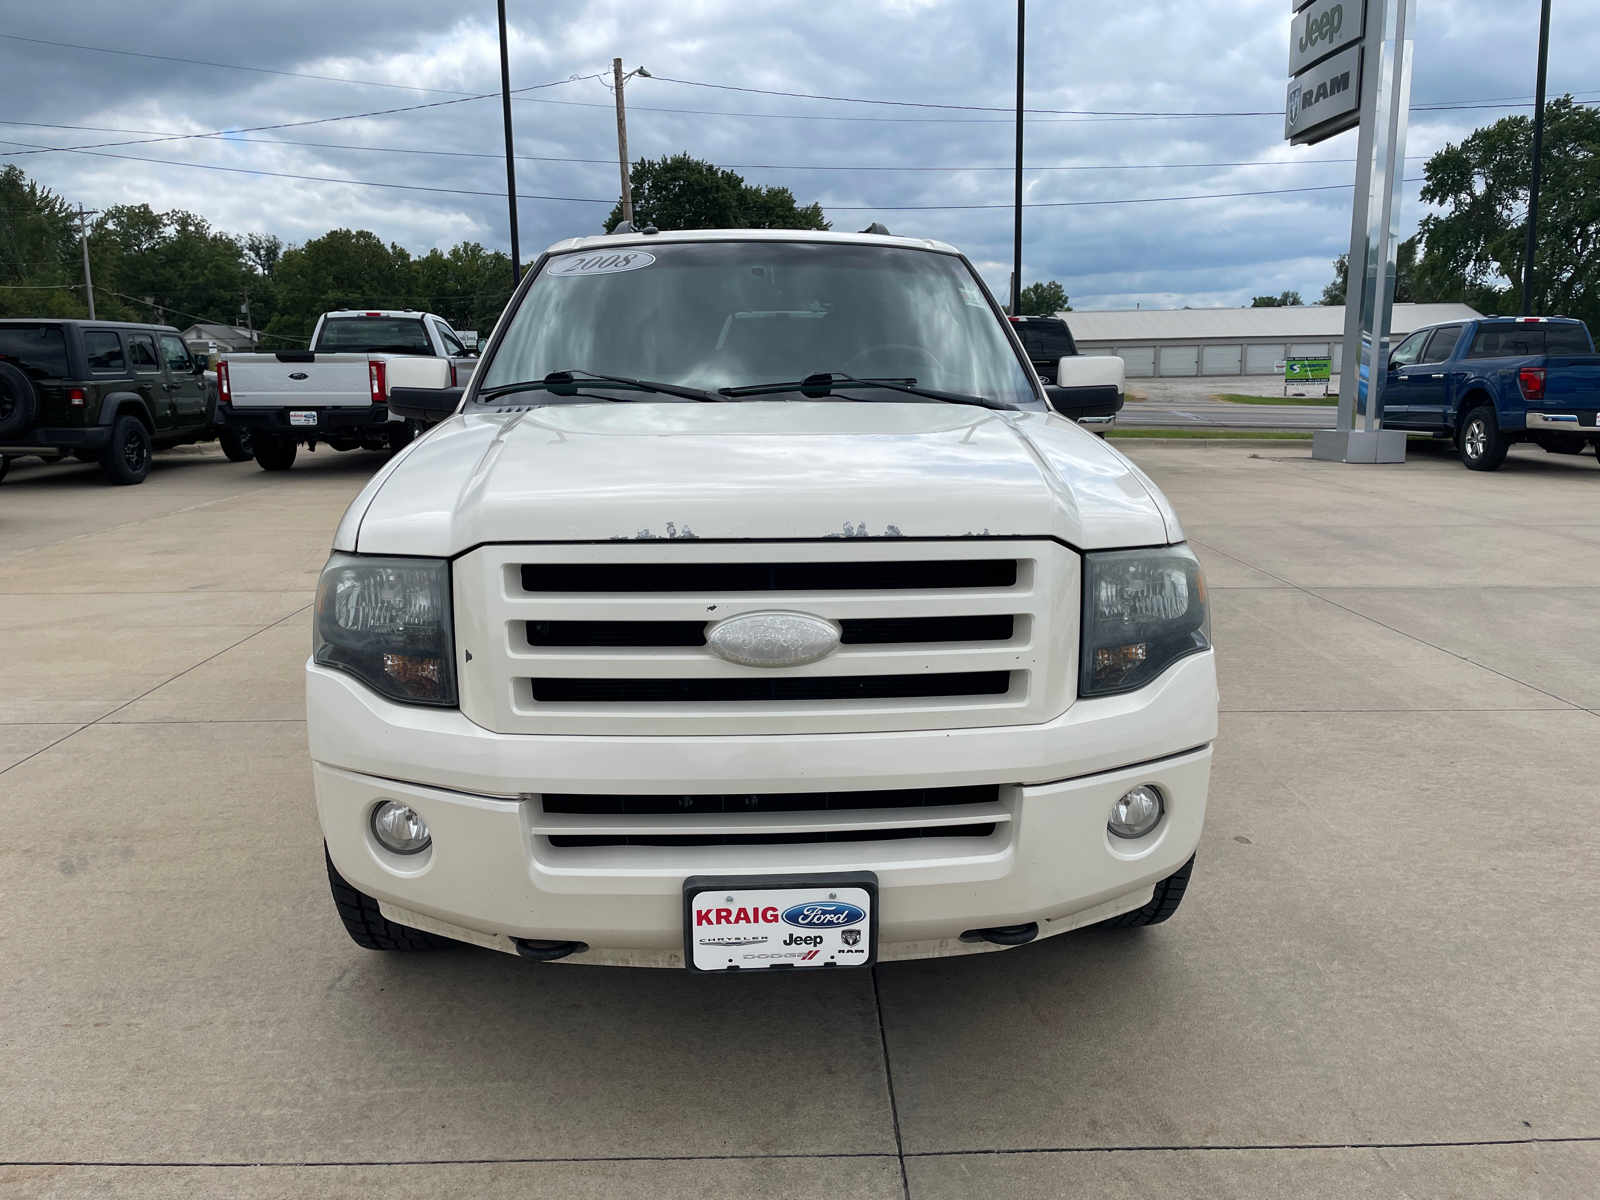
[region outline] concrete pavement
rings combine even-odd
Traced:
[[[145,486],[108,488],[90,466],[18,467],[0,487],[0,896],[8,919],[0,929],[0,1196],[286,1196],[873,1197],[1591,1197],[1600,1191],[1600,985],[1593,754],[1600,731],[1600,529],[1595,461],[1517,447],[1500,473],[1472,474],[1441,453],[1389,468],[1315,463],[1298,443],[1122,444],[1174,501],[1209,572],[1224,710],[1207,828],[1189,896],[1172,922],[1143,932],[1073,934],[999,955],[884,966],[873,973],[710,979],[675,973],[539,965],[473,949],[406,957],[361,952],[344,935],[326,894],[299,697],[311,591],[338,516],[380,459],[318,452],[279,476],[208,453],[162,455]]]

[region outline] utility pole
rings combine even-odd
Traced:
[[[629,154],[627,140],[624,89],[626,81],[635,76],[650,78],[650,73],[642,67],[626,74],[622,71],[622,58],[613,59],[614,90],[617,122],[619,163],[621,179],[621,198],[622,222],[632,228],[634,220]]]
[[[1550,0],[1542,0],[1536,83],[1536,104],[1534,117],[1532,154],[1522,295],[1522,316],[1531,315],[1535,280],[1535,262],[1538,198],[1542,161],[1542,146],[1551,6]]]
[[[1014,204],[1014,265],[1011,284],[1010,316],[1020,315],[1022,279],[1023,213],[1024,90],[1025,44],[1025,0],[1017,0],[1017,46]]]
[[[88,317],[90,321],[96,320],[95,305],[89,255],[87,218],[91,215],[97,215],[98,210],[86,210],[80,203],[80,228]]]
[[[513,286],[520,284],[520,253],[515,183],[513,124],[512,120],[507,31],[505,0],[497,0],[502,84],[503,113],[511,253],[513,269]]]
[[[254,347],[257,340],[254,333],[249,305],[248,288],[243,290],[243,300],[240,311],[245,321],[245,327],[249,336],[250,344]]]

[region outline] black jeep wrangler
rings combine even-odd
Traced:
[[[0,479],[14,457],[32,454],[54,462],[67,455],[98,463],[108,479],[118,484],[140,484],[149,474],[152,452],[212,435],[215,400],[204,376],[204,364],[192,356],[175,327],[85,320],[37,319],[0,319]]]

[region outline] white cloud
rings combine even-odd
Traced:
[[[629,84],[629,142],[635,158],[685,151],[740,168],[751,182],[788,186],[802,203],[819,200],[840,229],[876,221],[961,245],[999,292],[1009,274],[1011,214],[1007,208],[897,211],[896,205],[1009,204],[1009,172],[820,171],[803,166],[1007,167],[1013,148],[1008,114],[867,106],[680,86],[667,77],[787,91],[1005,108],[1014,93],[1013,9],[989,0],[774,0],[758,5],[702,0],[650,7],[628,0],[576,0],[562,5],[513,6],[513,87],[608,71],[614,54],[659,76]],[[231,138],[110,149],[148,158],[488,193],[465,195],[354,186],[59,153],[13,159],[51,187],[94,206],[139,201],[197,211],[222,229],[270,231],[297,242],[337,226],[367,227],[418,252],[466,238],[507,246],[499,100],[488,99]],[[1080,307],[1232,303],[1291,287],[1314,299],[1348,238],[1350,192],[1346,189],[1219,199],[1027,209],[1024,279],[1059,278]],[[5,33],[422,88],[494,92],[500,83],[494,22],[416,0],[331,5],[298,0],[231,12],[222,26],[195,0],[154,13],[99,1],[80,3],[67,31],[48,7],[11,11]],[[1056,109],[1277,111],[1289,23],[1282,0],[1168,2],[1134,5],[1035,5],[1029,19],[1029,105]],[[10,120],[184,132],[251,127],[450,100],[445,93],[333,83],[0,40],[0,108]],[[1025,184],[1030,202],[1110,201],[1348,184],[1353,134],[1304,150],[1282,144],[1280,119],[1270,116],[1140,121],[1062,116],[1029,121],[1027,158],[1032,167],[1249,163],[1254,165],[1031,172]],[[562,237],[597,230],[617,190],[611,93],[587,80],[534,92],[514,106],[519,155],[592,162],[518,162],[519,193],[600,201],[521,200],[524,255]],[[1536,15],[1492,0],[1428,6],[1417,36],[1415,98],[1421,103],[1531,94]],[[1551,64],[1551,94],[1588,83],[1600,35],[1559,10]],[[1409,150],[1422,156],[1512,109],[1416,113]],[[0,137],[40,145],[85,145],[128,137],[7,125]],[[1408,232],[1420,216],[1413,184],[1403,214]]]

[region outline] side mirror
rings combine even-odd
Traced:
[[[1045,389],[1051,408],[1062,415],[1075,419],[1085,415],[1104,415],[1115,412],[1123,403],[1125,388],[1125,364],[1122,357],[1107,355],[1061,357],[1056,366],[1056,384]]]
[[[388,406],[391,413],[402,417],[434,423],[445,420],[455,412],[464,393],[464,388],[426,388],[401,386],[389,388]]]
[[[388,403],[391,413],[404,417],[432,422],[442,421],[452,414],[459,405],[464,388],[451,386],[451,365],[448,359],[418,356],[390,358],[387,362]]]

